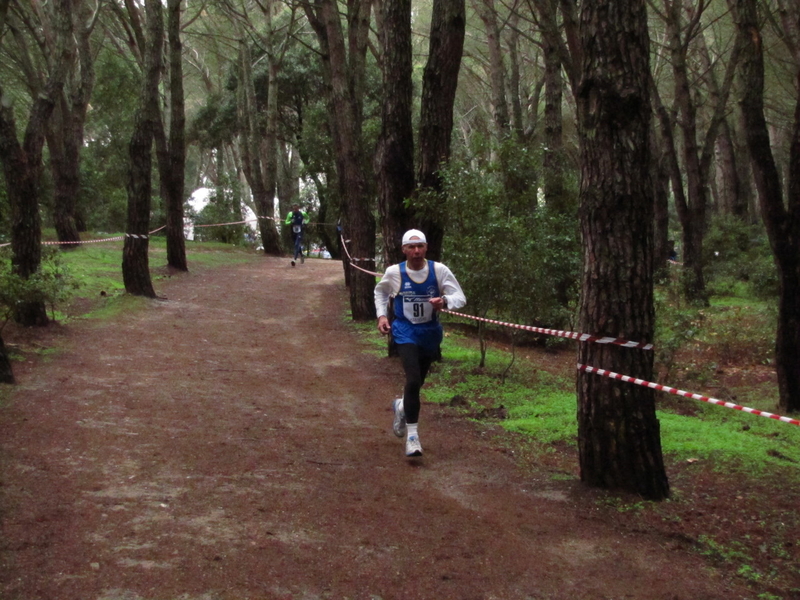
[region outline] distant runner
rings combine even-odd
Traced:
[[[308,216],[306,212],[302,211],[298,204],[293,204],[292,211],[286,216],[285,224],[291,226],[291,233],[294,249],[294,253],[291,265],[294,267],[299,256],[302,265],[304,258],[302,251],[303,234],[308,220]]]

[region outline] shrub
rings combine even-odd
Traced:
[[[15,309],[20,303],[33,302],[42,302],[50,309],[54,320],[56,308],[69,300],[79,284],[70,274],[62,261],[60,251],[56,249],[48,248],[43,251],[42,261],[40,268],[34,275],[26,279],[12,272],[9,248],[0,254],[0,329],[13,316]]]

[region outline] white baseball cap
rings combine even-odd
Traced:
[[[406,232],[403,236],[402,241],[402,245],[405,245],[415,243],[427,243],[426,237],[424,233],[416,229],[411,229]]]

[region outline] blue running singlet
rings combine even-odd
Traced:
[[[394,312],[395,318],[392,324],[392,333],[394,340],[397,344],[415,344],[420,347],[421,354],[429,356],[438,356],[439,350],[443,337],[443,329],[429,300],[441,295],[434,268],[434,261],[428,260],[428,275],[425,281],[419,283],[412,280],[407,271],[406,262],[400,263],[401,288],[394,300]]]

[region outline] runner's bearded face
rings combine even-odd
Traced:
[[[402,246],[402,252],[406,257],[409,267],[413,270],[419,270],[424,266],[427,249],[427,244],[416,242],[412,239],[410,243]]]

